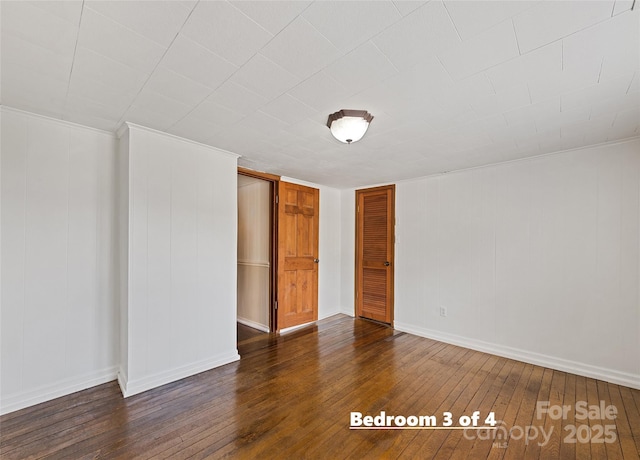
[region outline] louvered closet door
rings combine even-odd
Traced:
[[[394,228],[395,219],[394,212],[395,185],[356,191],[357,220],[356,239],[356,312],[358,316],[391,324],[393,319]]]

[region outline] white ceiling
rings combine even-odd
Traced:
[[[380,183],[515,159],[640,135],[640,13],[630,0],[584,1],[314,1],[1,1],[1,104],[114,132],[126,120],[241,154],[240,165],[338,187]],[[351,146],[334,141],[325,125],[328,114],[344,108],[368,110],[375,118],[363,140]]]

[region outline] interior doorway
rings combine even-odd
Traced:
[[[248,327],[261,332],[272,332],[276,330],[274,307],[276,295],[276,272],[277,258],[275,254],[275,227],[277,220],[275,203],[279,177],[239,168],[237,192],[238,205],[237,292],[237,320],[244,330]]]
[[[276,333],[314,321],[318,319],[319,211],[319,190],[308,186],[281,181],[279,176],[238,168],[238,206],[237,303],[238,337],[249,331],[240,331],[240,326],[252,328],[257,331]]]

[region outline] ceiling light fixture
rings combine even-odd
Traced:
[[[340,142],[350,144],[359,140],[363,137],[367,130],[371,121],[374,117],[365,110],[357,110],[343,109],[328,116],[327,125],[331,131],[332,135]]]

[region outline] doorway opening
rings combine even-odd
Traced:
[[[319,211],[319,190],[308,186],[281,181],[279,176],[238,168],[238,200],[237,307],[238,337],[251,337],[253,332],[273,335],[287,329],[315,321],[318,317]]]
[[[279,177],[238,168],[238,181],[237,188],[238,210],[237,285],[237,300],[238,344],[240,349],[241,342],[254,340],[259,335],[277,331],[276,316],[274,309],[277,294],[276,275],[276,227],[277,223],[276,204]]]

